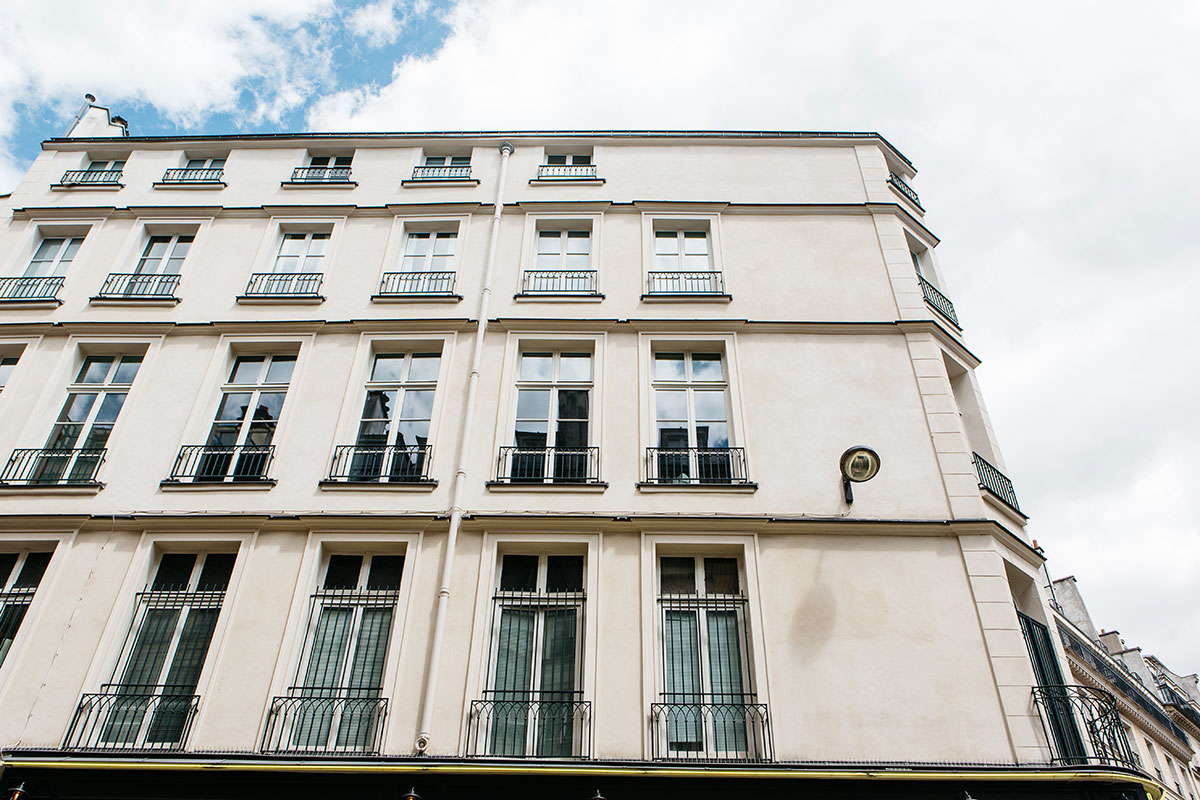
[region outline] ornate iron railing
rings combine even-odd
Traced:
[[[112,299],[129,298],[172,298],[180,280],[180,276],[176,274],[122,274],[114,273],[108,275],[98,294],[102,298]]]
[[[168,480],[175,482],[205,483],[238,482],[256,482],[268,480],[267,473],[274,456],[274,445],[246,445],[185,445],[180,449]]]
[[[1033,701],[1038,710],[1054,764],[1077,765],[1094,764],[1139,769],[1139,763],[1129,743],[1118,713],[1115,699],[1107,691],[1080,685],[1048,685],[1032,687]]]
[[[64,750],[183,750],[200,700],[191,686],[109,684],[101,687],[101,692],[84,694],[70,724],[63,745]]]
[[[439,271],[437,272],[390,272],[383,275],[379,289],[378,296],[407,295],[448,295],[454,292],[456,273],[451,271]]]
[[[223,168],[212,169],[206,168],[177,168],[165,170],[162,180],[163,183],[205,183],[220,182],[223,177]]]
[[[1188,698],[1168,683],[1159,682],[1158,689],[1163,699],[1163,703],[1170,708],[1183,716],[1193,725],[1200,729],[1200,713]]]
[[[560,691],[533,692],[490,690],[483,692],[483,699],[471,701],[466,755],[473,758],[486,756],[585,759],[591,756],[592,724],[591,702],[582,700],[582,692]]]
[[[694,295],[724,294],[723,273],[718,271],[654,271],[648,273],[647,293],[655,295],[670,295],[675,294]]]
[[[597,272],[593,270],[523,270],[520,293],[527,294],[553,293],[566,294],[594,294],[597,290]]]
[[[298,167],[294,168],[291,179],[294,182],[338,183],[351,181],[351,167],[347,166],[328,167],[320,166],[313,167]]]
[[[972,453],[973,458],[979,482],[979,487],[986,490],[1017,512],[1021,513],[1011,480],[977,453]]]
[[[78,185],[87,184],[112,185],[119,184],[124,170],[69,170],[64,173],[60,181],[60,185]]]
[[[767,705],[754,702],[757,696],[749,694],[662,693],[662,702],[651,704],[651,746],[653,760],[766,762],[774,760],[772,735]]]
[[[65,280],[64,276],[52,276],[50,277],[16,277],[0,278],[0,300],[51,301],[57,299],[57,295]]]
[[[447,166],[420,165],[413,167],[412,180],[458,180],[471,179],[471,165],[465,165]]]
[[[33,486],[59,485],[80,486],[97,485],[97,472],[105,459],[107,450],[102,448],[51,449],[47,448],[14,449],[0,477],[0,483]]]
[[[318,297],[323,278],[323,273],[253,273],[250,278],[244,296],[249,297]]]
[[[599,481],[599,447],[570,448],[566,447],[533,448],[519,447],[501,447],[498,458],[497,481],[507,483],[595,483]]]
[[[924,210],[920,203],[917,193],[904,180],[901,176],[894,172],[890,172],[889,177],[887,182],[922,211]]]
[[[341,445],[336,447],[328,479],[332,481],[387,483],[391,482],[416,483],[429,481],[429,467],[431,459],[431,445],[391,445],[387,446],[353,445]]]
[[[549,165],[543,164],[538,167],[538,179],[557,178],[595,178],[597,174],[596,165],[591,164],[563,165]]]
[[[319,753],[375,755],[379,753],[387,710],[387,699],[375,696],[379,690],[344,687],[301,687],[289,687],[289,695],[273,698],[260,749],[264,753]]]
[[[923,276],[917,275],[926,302],[945,317],[957,327],[961,327],[952,302],[927,280]]]
[[[744,484],[749,483],[744,447],[715,448],[668,448],[648,447],[646,453],[646,479],[648,483],[661,484]]]

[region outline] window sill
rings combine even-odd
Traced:
[[[401,181],[401,186],[407,188],[412,188],[426,186],[453,187],[474,187],[480,184],[479,179],[446,178],[448,179],[429,178],[427,179],[405,179]]]
[[[732,299],[731,294],[707,293],[661,293],[641,294],[641,302],[654,303],[687,303],[691,302],[714,303],[729,303]]]
[[[152,188],[157,189],[198,189],[219,190],[227,187],[227,183],[223,181],[160,181],[152,184]]]
[[[181,303],[181,298],[174,296],[130,296],[126,297],[116,296],[94,296],[89,299],[89,304],[95,306],[122,306],[126,305],[141,306],[154,306],[173,307]]]
[[[405,492],[433,492],[439,484],[436,480],[412,481],[404,482],[333,480],[325,479],[318,482],[318,488],[324,491],[382,491]]]
[[[1025,514],[1014,508],[1001,498],[993,493],[985,487],[980,487],[980,492],[985,502],[998,510],[1021,526],[1025,526],[1029,518]]]
[[[754,494],[758,488],[758,484],[754,482],[731,484],[718,484],[714,483],[700,484],[681,484],[639,482],[635,486],[640,493],[705,493],[710,492],[740,494]]]
[[[371,301],[377,303],[437,302],[446,303],[458,303],[464,298],[458,294],[412,293],[395,293],[393,294],[375,294],[371,296]]]
[[[20,484],[0,483],[0,495],[8,495],[32,493],[39,494],[84,496],[94,496],[106,487],[101,481],[87,484],[71,485],[43,484]]]
[[[918,203],[914,201],[897,188],[889,180],[887,184],[892,193],[904,200],[906,204],[915,209],[923,216],[925,209]]]
[[[72,184],[55,183],[50,186],[52,191],[74,191],[78,190],[89,191],[114,191],[122,189],[126,185],[119,183]]]
[[[160,491],[262,491],[271,490],[278,482],[274,479],[266,478],[252,481],[214,481],[184,482],[177,480],[165,479],[160,482]]]
[[[605,299],[606,295],[600,292],[549,292],[523,293],[519,292],[512,296],[515,302],[599,302]]]
[[[280,184],[282,188],[289,189],[351,189],[358,186],[358,181],[347,180],[345,181],[284,181]]]
[[[315,305],[323,303],[326,298],[322,295],[239,295],[236,299],[237,304],[248,305],[272,305],[276,304],[287,305]]]
[[[489,481],[485,483],[485,488],[490,492],[508,493],[513,492],[552,493],[584,493],[595,494],[602,493],[610,486],[607,482],[551,483]]]
[[[528,181],[529,185],[534,186],[544,186],[556,184],[587,185],[602,185],[606,183],[605,178],[580,178],[565,177],[561,178],[535,178]]]
[[[52,309],[60,307],[64,302],[56,298],[0,298],[0,307],[8,307],[38,309]]]

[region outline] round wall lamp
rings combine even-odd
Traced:
[[[848,449],[842,454],[839,464],[843,480],[844,497],[847,504],[853,504],[852,483],[856,483],[868,481],[878,473],[880,466],[880,459],[877,453],[873,450],[864,446],[855,446]]]

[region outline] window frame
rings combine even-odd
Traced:
[[[570,300],[581,301],[596,301],[604,299],[603,238],[604,211],[582,208],[578,212],[566,211],[531,211],[526,214],[522,242],[521,258],[517,271],[514,297],[522,301],[538,301],[561,302]],[[558,268],[543,270],[537,266],[539,243],[543,231],[557,231],[561,234],[585,230],[589,233],[589,266],[583,269],[570,269],[565,266],[566,245],[565,238]],[[554,272],[590,272],[592,288],[580,290],[568,289],[529,291],[525,289],[526,273],[539,271]]]
[[[457,215],[433,216],[420,215],[408,216],[394,216],[385,247],[375,292],[372,296],[373,301],[386,301],[394,295],[405,301],[416,299],[439,299],[456,303],[462,298],[455,293],[458,279],[462,276],[463,254],[469,243],[468,235],[471,218],[469,214]],[[456,233],[455,246],[449,270],[452,274],[449,292],[410,293],[406,292],[381,293],[390,274],[405,274],[404,258],[410,233]]]
[[[649,203],[642,209],[642,273],[641,280],[643,301],[669,299],[687,301],[702,301],[706,298],[727,301],[732,296],[732,287],[724,253],[720,213],[692,211],[681,207],[677,213],[669,206],[660,209]],[[709,266],[707,270],[686,270],[681,259],[678,270],[660,270],[656,264],[657,234],[661,231],[675,231],[679,236],[682,249],[685,232],[706,231],[709,254]],[[651,292],[650,274],[657,272],[707,272],[716,275],[721,292]]]
[[[248,282],[253,275],[266,274],[303,274],[301,273],[275,273],[275,266],[287,234],[297,233],[301,234],[324,233],[328,234],[328,244],[322,259],[322,275],[327,275],[336,263],[338,249],[341,243],[347,217],[272,217],[265,227],[258,249],[246,275]]]
[[[28,629],[34,603],[38,597],[37,591],[49,581],[48,577],[56,565],[54,557],[61,543],[55,538],[40,542],[16,542],[6,543],[0,551],[0,555],[15,554],[16,558],[9,574],[0,578],[0,613],[12,605],[24,605],[24,611],[14,627],[6,648],[0,638],[0,672],[5,663],[9,663],[9,656],[15,650],[20,652],[18,636],[23,628]],[[30,555],[48,553],[49,557],[46,565],[36,584],[31,587],[16,587],[16,582],[21,576]],[[21,602],[21,597],[28,597],[27,602]],[[27,593],[21,590],[28,589]]]

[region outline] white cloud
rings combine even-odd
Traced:
[[[399,38],[402,28],[401,12],[399,6],[399,0],[377,0],[353,10],[347,19],[348,26],[355,34],[366,39],[369,46],[378,47],[393,43]]]

